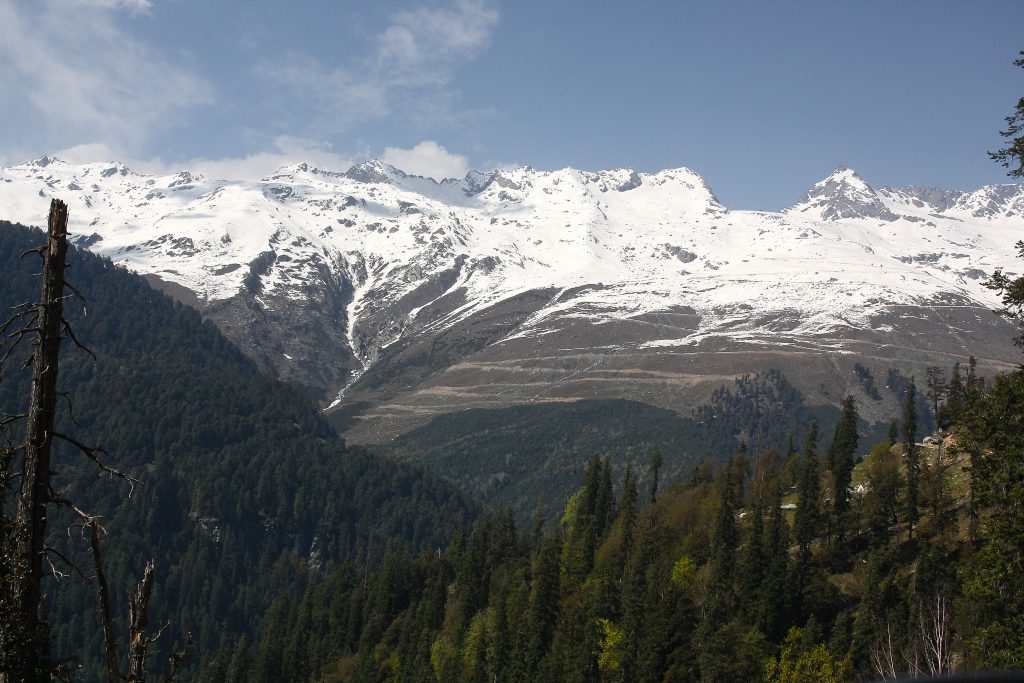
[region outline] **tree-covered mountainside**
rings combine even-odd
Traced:
[[[343,567],[292,606],[279,601],[267,616],[257,644],[238,643],[204,664],[200,681],[373,681],[457,682],[674,681],[796,683],[884,680],[963,669],[1020,667],[1024,660],[1020,566],[1022,451],[1024,447],[1024,370],[986,384],[969,373],[962,385],[947,384],[940,405],[951,434],[919,444],[915,393],[909,392],[903,417],[885,440],[866,448],[858,437],[856,404],[849,398],[833,430],[810,429],[801,445],[785,454],[769,447],[752,456],[740,451],[719,466],[700,466],[689,480],[660,492],[651,480],[645,486],[630,466],[620,473],[608,459],[594,457],[558,523],[528,535],[515,530],[512,514],[487,515],[467,537],[457,536],[444,553],[390,554],[381,571],[367,580],[355,567]]]
[[[64,306],[77,338],[95,354],[95,359],[65,338],[59,380],[68,400],[59,417],[59,430],[106,450],[105,460],[144,482],[132,490],[122,481],[108,478],[80,453],[65,449],[57,451],[54,487],[88,513],[98,515],[109,534],[102,546],[117,617],[128,614],[123,595],[140,577],[148,559],[155,560],[157,576],[150,619],[172,624],[159,643],[164,651],[187,630],[193,637],[191,668],[203,655],[253,634],[274,598],[300,594],[341,561],[368,571],[379,565],[388,551],[414,551],[446,545],[452,534],[478,513],[477,505],[450,485],[411,466],[391,463],[360,449],[347,448],[314,407],[288,386],[260,374],[251,361],[194,311],[151,289],[141,278],[89,253],[71,250],[67,278],[84,295],[87,311],[71,298]],[[54,658],[87,665],[87,678],[93,679],[103,653],[94,586],[54,555],[55,577],[46,586]],[[45,241],[40,231],[0,222],[0,309],[39,299],[38,258],[21,254]],[[76,520],[54,512],[48,524],[54,544],[91,575],[86,537],[66,529]],[[12,358],[0,379],[0,413],[15,414],[25,411],[27,377]],[[18,441],[17,424],[6,435]]]
[[[829,431],[839,418],[839,410],[828,406],[810,407],[779,370],[743,376],[713,392],[711,401],[684,417],[673,411],[633,401],[601,400],[526,405],[500,409],[475,409],[441,416],[386,445],[374,448],[397,459],[415,463],[453,481],[498,509],[511,508],[519,521],[528,520],[539,510],[556,518],[592,455],[608,455],[613,468],[619,477],[629,462],[636,467],[645,466],[656,452],[664,459],[661,474],[666,481],[683,481],[702,460],[722,461],[744,441],[754,450],[771,447],[783,451],[792,437],[799,443],[813,421]]]

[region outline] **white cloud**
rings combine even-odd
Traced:
[[[372,39],[373,51],[355,64],[328,67],[310,56],[293,54],[262,62],[257,74],[273,83],[275,91],[284,92],[289,99],[283,105],[300,104],[306,116],[311,106],[319,111],[313,126],[318,130],[344,130],[357,123],[391,114],[400,99],[402,112],[415,108],[426,90],[426,100],[449,84],[458,65],[473,57],[488,45],[499,20],[499,12],[493,0],[455,0],[447,6],[422,8],[393,15],[391,24]]]
[[[201,173],[213,179],[242,180],[257,180],[270,174],[281,167],[303,162],[325,170],[340,171],[348,169],[355,161],[354,157],[334,152],[327,143],[284,136],[275,139],[271,149],[253,153],[240,157],[225,157],[214,159],[199,157],[178,161],[170,161],[159,158],[136,158],[102,143],[81,144],[57,151],[53,155],[72,163],[87,163],[101,161],[120,161],[137,172],[162,175],[174,173],[181,170],[189,170]]]
[[[425,140],[409,149],[387,147],[381,157],[383,161],[410,174],[433,178],[439,181],[445,178],[461,178],[469,171],[468,161],[465,156],[449,152],[446,148],[431,140]]]
[[[166,59],[119,28],[116,10],[144,11],[150,7],[149,0],[67,0],[33,3],[0,0],[0,89],[3,108],[16,112],[22,119],[16,140],[7,136],[17,133],[9,125],[0,135],[0,146],[23,145],[27,137],[36,136],[35,145],[58,146],[89,139],[134,150],[141,149],[153,131],[173,124],[186,113],[213,100],[211,85],[192,71]]]
[[[54,152],[54,156],[72,163],[87,163],[103,161],[120,161],[137,172],[163,175],[185,170],[199,172],[213,179],[246,180],[258,180],[285,166],[304,162],[324,170],[343,171],[369,156],[369,150],[364,149],[353,155],[335,152],[328,143],[285,136],[275,139],[269,149],[238,157],[207,158],[202,157],[180,160],[167,160],[159,158],[138,158],[103,143],[80,144]],[[450,151],[435,141],[425,140],[410,148],[386,147],[380,159],[410,174],[433,178],[439,181],[445,178],[462,177],[470,170],[467,157]]]
[[[65,5],[81,5],[101,8],[106,9],[126,9],[133,12],[147,12],[152,9],[152,0],[50,0],[51,4],[56,6]]]

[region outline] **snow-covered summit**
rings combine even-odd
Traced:
[[[686,167],[647,173],[628,168],[590,172],[569,168],[547,171],[525,167],[479,172],[441,182],[412,175],[379,161],[364,162],[340,173],[301,163],[285,167],[258,181],[222,181],[186,171],[162,176],[138,174],[116,163],[72,164],[47,158],[0,170],[0,218],[36,225],[43,223],[50,196],[70,204],[70,229],[78,243],[123,265],[194,292],[199,306],[223,307],[243,296],[265,312],[298,306],[321,311],[329,298],[344,329],[329,333],[364,366],[371,366],[380,351],[413,330],[449,330],[492,306],[530,292],[546,292],[544,302],[508,339],[532,336],[554,320],[611,321],[670,310],[692,310],[702,323],[689,333],[658,338],[657,325],[631,344],[686,346],[717,335],[746,340],[778,338],[767,321],[787,316],[787,336],[809,337],[853,326],[868,326],[880,312],[898,306],[951,298],[991,308],[999,304],[980,280],[997,266],[1014,267],[1013,245],[1024,232],[1024,189],[1019,185],[990,186],[970,193],[916,188],[876,189],[845,167],[814,185],[796,205],[780,212],[728,211],[700,175]],[[296,357],[286,338],[280,356]]]
[[[867,218],[888,221],[896,220],[896,216],[885,206],[877,192],[852,169],[840,166],[830,175],[810,188],[794,205],[784,210],[787,215],[799,215],[816,220],[832,221],[855,218]]]

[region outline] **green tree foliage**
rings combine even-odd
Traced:
[[[816,644],[808,650],[804,642],[804,634],[801,629],[794,627],[789,631],[778,657],[771,657],[766,665],[763,679],[764,683],[842,683],[848,679],[851,664],[849,658],[838,660],[834,659],[829,650],[824,644]]]
[[[812,543],[823,535],[821,508],[821,478],[817,450],[817,423],[812,423],[803,447],[803,460],[797,485],[798,500],[794,518],[794,535],[798,550],[798,554],[793,579],[794,587],[792,593],[794,602],[793,609],[797,612],[803,612],[803,596],[808,586],[812,559]]]
[[[899,507],[899,493],[902,485],[901,466],[899,454],[895,451],[891,442],[887,440],[873,447],[865,460],[866,478],[866,491],[863,497],[862,509],[868,540],[872,547],[879,547],[889,539],[889,529],[896,524]]]
[[[836,530],[835,537],[840,547],[845,541],[846,516],[849,508],[851,480],[854,462],[854,455],[858,444],[857,423],[858,417],[853,396],[847,396],[844,401],[841,418],[835,429],[833,439],[828,452],[829,462],[833,477],[832,505],[833,519],[832,527]]]
[[[995,378],[990,391],[967,412],[962,448],[977,453],[972,471],[976,501],[983,510],[980,533],[981,546],[965,570],[966,594],[972,622],[968,643],[972,661],[998,667],[1020,666],[1024,659],[1024,522],[1024,508],[1020,505],[1024,497],[1024,371],[1019,370],[1007,376]]]
[[[916,390],[914,379],[911,377],[905,401],[902,426],[902,438],[906,462],[906,482],[905,515],[908,526],[908,536],[912,538],[914,527],[918,520],[918,515],[920,476],[919,453],[916,445],[917,429],[915,398]]]
[[[1024,97],[1017,101],[1015,112],[1006,118],[1007,128],[999,133],[1009,140],[1007,146],[994,152],[989,152],[989,156],[995,161],[1008,168],[1008,175],[1012,177],[1024,177]],[[1014,64],[1020,67],[1024,67],[1024,51],[1020,51],[1022,58],[1014,60]]]

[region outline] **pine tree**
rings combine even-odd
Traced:
[[[946,389],[946,399],[941,411],[941,416],[938,420],[939,426],[946,427],[959,421],[966,396],[966,392],[960,370],[960,363],[956,362]]]
[[[804,460],[800,473],[797,507],[795,514],[795,537],[800,550],[801,565],[809,562],[811,555],[811,544],[820,534],[820,475],[816,447],[817,425],[813,423],[804,447]]]
[[[989,152],[990,158],[1009,169],[1008,175],[1012,177],[1024,177],[1024,96],[1018,100],[1014,113],[1006,118],[1007,128],[999,133],[1005,138],[1009,139],[1007,146],[994,152]],[[1015,65],[1024,67],[1024,51],[1020,51],[1022,58],[1014,60]]]
[[[734,571],[738,538],[735,515],[734,500],[734,488],[730,468],[724,468],[718,480],[717,511],[709,562],[710,572],[705,619],[715,630],[726,624],[732,614],[735,602],[733,590]]]
[[[659,477],[661,468],[663,463],[663,459],[661,453],[656,451],[651,458],[650,467],[651,477],[649,499],[649,504],[653,504],[656,502],[659,483]]]
[[[926,368],[926,396],[931,403],[932,413],[938,423],[939,416],[939,403],[946,393],[946,385],[944,379],[944,374],[941,368],[937,366],[930,366]]]
[[[527,624],[529,629],[527,661],[531,668],[536,668],[547,651],[555,631],[560,609],[560,559],[563,541],[557,532],[551,532],[543,538],[538,555],[534,564],[533,585],[530,595]]]
[[[616,516],[614,492],[612,482],[611,461],[607,457],[602,460],[600,470],[600,481],[598,489],[594,512],[596,534],[599,539],[607,532]]]
[[[849,506],[853,459],[858,442],[857,427],[857,413],[853,397],[848,395],[844,401],[842,415],[836,427],[832,443],[829,450],[829,459],[834,481],[833,498],[833,529],[835,529],[835,536],[840,549],[845,539],[846,517]]]
[[[636,477],[630,464],[628,464],[624,478],[622,498],[619,507],[620,512],[618,519],[622,532],[622,541],[623,563],[627,561],[629,554],[632,550],[637,519],[639,511],[639,504]]]
[[[782,510],[782,490],[777,486],[773,498],[765,547],[767,564],[761,594],[763,632],[770,640],[777,641],[781,638],[786,628],[790,614],[790,599],[789,588],[791,575],[789,559],[789,529]]]
[[[914,527],[918,519],[919,471],[918,451],[916,445],[916,412],[915,399],[916,389],[913,377],[911,377],[907,391],[903,416],[902,435],[906,459],[906,495],[905,510],[908,527],[908,536],[912,540]]]
[[[762,500],[758,500],[753,503],[753,508],[749,515],[751,520],[747,536],[747,542],[742,551],[739,568],[739,582],[740,602],[747,621],[752,624],[758,619],[762,584],[766,567],[766,560],[764,544],[764,506]]]

